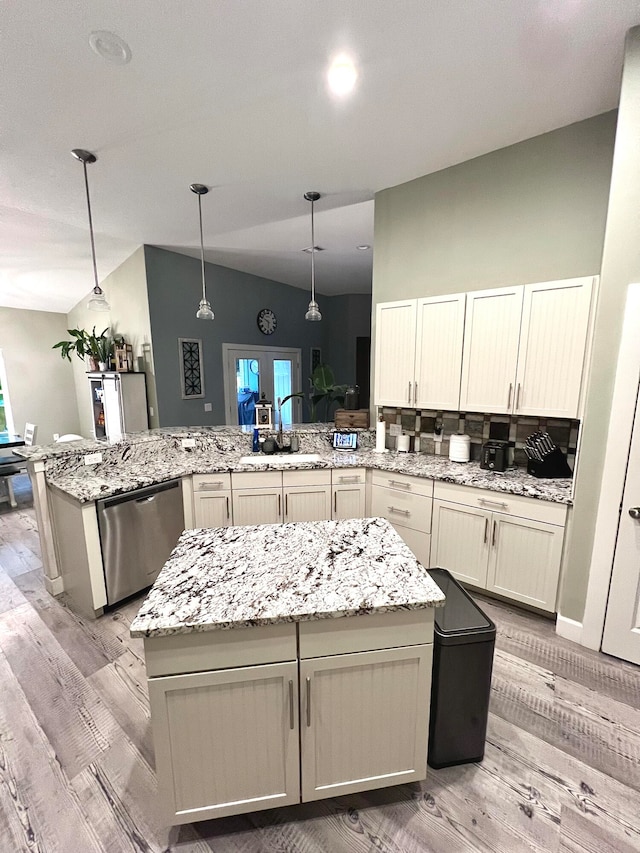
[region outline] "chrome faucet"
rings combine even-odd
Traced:
[[[282,398],[278,396],[277,401],[278,423],[278,434],[277,443],[280,450],[282,450],[284,443],[283,433],[282,414],[281,407],[282,409]]]

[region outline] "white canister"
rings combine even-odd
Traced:
[[[459,462],[469,462],[470,458],[470,436],[466,434],[451,434],[449,441],[449,457],[450,461]]]
[[[409,452],[410,442],[410,435],[400,434],[402,435],[397,436],[397,452]]]

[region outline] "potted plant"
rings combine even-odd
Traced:
[[[72,340],[60,341],[51,347],[60,349],[62,358],[70,360],[72,351],[82,360],[89,359],[89,369],[94,371],[107,369],[113,352],[113,341],[110,336],[108,326],[100,334],[96,333],[95,325],[91,333],[83,329],[71,329],[67,330]]]
[[[345,398],[346,385],[336,385],[333,372],[330,366],[325,364],[318,364],[309,379],[311,387],[309,395],[311,422],[315,422],[317,418],[317,406],[321,401],[325,400],[325,420],[328,421],[330,408],[335,402],[343,406]],[[296,392],[282,399],[280,403],[280,408],[290,399],[294,397],[304,398],[303,392]]]

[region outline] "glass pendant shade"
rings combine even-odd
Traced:
[[[315,300],[311,300],[309,304],[308,309],[305,315],[305,320],[310,321],[322,321],[322,316],[318,304]]]
[[[105,312],[110,311],[110,306],[102,289],[99,284],[98,279],[95,246],[92,217],[87,171],[87,165],[97,162],[97,158],[93,153],[83,149],[73,149],[71,152],[72,156],[83,164],[90,234],[94,280],[94,286],[90,297],[87,303],[87,308],[92,311]]]
[[[313,191],[308,191],[304,194],[304,198],[311,203],[311,299],[305,317],[305,321],[322,321],[322,316],[315,298],[315,255],[317,250],[315,242],[314,221],[314,204],[320,197],[320,193]]]
[[[209,190],[205,185],[195,183],[190,185],[189,189],[198,196],[199,223],[200,233],[201,263],[202,289],[202,299],[200,300],[199,307],[196,313],[196,318],[200,320],[213,320],[215,316],[210,303],[206,296],[206,287],[205,270],[202,221],[201,196],[207,194]]]

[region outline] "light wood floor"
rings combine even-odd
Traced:
[[[499,625],[486,753],[483,763],[435,771],[421,784],[177,828],[164,827],[158,814],[153,756],[141,640],[130,640],[127,629],[139,603],[130,603],[94,622],[85,621],[46,593],[42,583],[37,534],[27,478],[17,478],[18,509],[0,508],[0,853],[64,853],[180,851],[199,853],[388,853],[546,850],[561,853],[640,852],[640,670],[557,638],[549,621],[483,599],[482,606]]]

